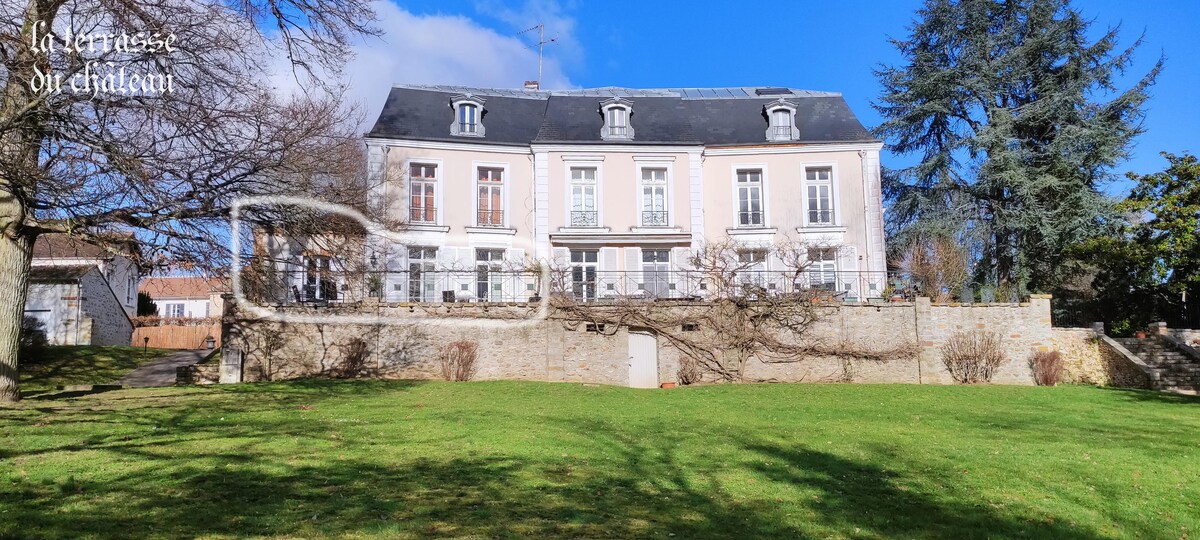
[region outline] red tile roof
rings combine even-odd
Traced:
[[[139,292],[145,293],[155,300],[163,299],[202,298],[207,298],[213,293],[227,292],[230,290],[227,280],[220,278],[212,278],[197,276],[183,276],[179,277],[163,277],[147,278],[142,281],[139,287]]]
[[[88,259],[111,259],[114,255],[114,250],[131,253],[135,251],[130,238],[126,237],[114,237],[113,242],[109,249],[65,234],[43,234],[38,236],[33,247],[33,257],[39,259],[83,258]]]

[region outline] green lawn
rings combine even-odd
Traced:
[[[444,383],[299,381],[222,387],[126,390],[69,398],[47,394],[0,412],[0,537],[424,537],[879,538],[1194,538],[1200,534],[1200,400],[1146,392],[1077,387],[955,387],[884,385],[750,385],[651,390],[519,382]]]
[[[92,384],[112,383],[134,369],[154,359],[173,351],[162,349],[147,349],[125,346],[52,346],[30,355],[23,355],[20,360],[21,390],[27,394],[53,389],[61,385]]]

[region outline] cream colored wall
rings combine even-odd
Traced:
[[[406,164],[413,161],[438,164],[440,189],[438,215],[438,224],[451,227],[450,234],[463,234],[467,226],[476,226],[476,168],[500,166],[506,169],[505,184],[506,197],[505,218],[507,226],[517,229],[517,235],[530,241],[533,229],[534,212],[532,193],[533,172],[530,153],[511,153],[468,150],[423,149],[392,145],[388,151],[385,172],[389,178],[387,195],[388,217],[407,220],[408,168]]]
[[[670,224],[686,232],[691,230],[688,212],[689,182],[689,158],[687,153],[676,153],[613,151],[605,152],[582,151],[578,152],[549,152],[549,191],[550,203],[549,224],[551,233],[568,226],[570,167],[594,167],[598,170],[599,202],[598,209],[601,226],[610,228],[612,232],[628,232],[634,227],[640,227],[641,209],[640,191],[641,169],[646,168],[666,168],[668,172],[668,208]]]
[[[710,239],[727,238],[727,229],[735,226],[738,201],[735,189],[737,169],[763,169],[763,176],[766,226],[776,228],[777,234],[796,239],[802,233],[821,233],[826,228],[805,226],[806,207],[804,189],[804,167],[832,167],[833,174],[835,222],[838,228],[845,227],[844,237],[845,244],[856,245],[859,253],[865,253],[867,246],[862,161],[857,151],[849,151],[776,154],[729,155],[707,155],[703,163],[704,193],[705,237]]]

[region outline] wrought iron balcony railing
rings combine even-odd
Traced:
[[[642,211],[641,225],[645,227],[663,227],[668,225],[669,221],[668,211]]]
[[[502,210],[479,210],[477,213],[477,226],[482,227],[504,227],[503,214]]]
[[[833,210],[808,210],[808,223],[811,225],[834,225],[834,214]]]
[[[764,213],[761,211],[742,211],[738,213],[738,226],[743,227],[752,227],[764,225]]]
[[[570,212],[570,226],[575,227],[596,227],[599,225],[598,220],[598,212],[594,211],[573,211]]]
[[[309,304],[352,303],[372,298],[387,302],[428,303],[461,302],[529,302],[538,300],[544,292],[569,296],[583,302],[675,300],[708,300],[724,297],[773,297],[818,292],[824,297],[850,301],[881,300],[899,295],[907,299],[909,291],[920,291],[907,280],[900,280],[883,272],[834,271],[814,270],[766,271],[746,270],[723,276],[692,270],[601,271],[592,266],[553,268],[546,274],[536,271],[502,269],[481,266],[473,269],[389,271],[323,271],[316,277],[302,270],[280,271],[270,274],[243,274],[243,287],[251,301],[264,304]]]
[[[431,207],[414,207],[410,208],[409,220],[413,223],[426,224],[431,224],[436,223],[436,213],[435,208],[430,206]]]

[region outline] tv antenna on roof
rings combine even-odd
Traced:
[[[544,33],[544,24],[540,23],[535,26],[529,28],[518,33],[519,36],[537,30],[538,32],[538,39],[537,44],[539,57],[538,68],[538,76],[536,81],[534,81],[534,89],[540,89],[540,82],[542,78],[543,66],[543,53],[544,45],[553,43],[558,40],[558,36],[551,37],[550,39],[546,39]],[[529,81],[526,81],[526,88],[530,88]],[[532,45],[526,48],[532,48]]]

